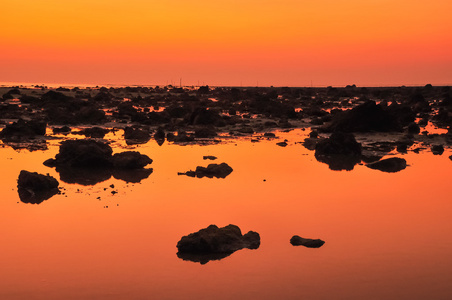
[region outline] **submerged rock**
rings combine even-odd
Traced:
[[[245,248],[252,249],[257,249],[260,245],[260,237],[258,233],[253,231],[250,231],[243,236],[240,229],[237,225],[230,225],[220,228],[215,225],[211,225],[194,233],[188,235],[181,238],[177,245],[179,257],[185,260],[189,260],[202,263],[203,264],[214,259],[221,259],[228,256],[234,252]]]
[[[376,169],[385,172],[393,173],[398,172],[406,168],[407,164],[405,159],[396,157],[385,159],[379,161],[367,164],[366,166],[372,169]]]
[[[295,235],[290,239],[290,243],[294,246],[304,246],[310,248],[318,248],[324,245],[325,242],[324,241],[319,239],[315,239],[303,238],[297,235]]]
[[[20,200],[25,203],[29,203],[38,204],[50,198],[59,192],[58,188],[59,184],[57,180],[53,177],[48,175],[44,175],[34,172],[30,172],[23,170],[19,173],[18,182],[18,192]]]
[[[180,172],[178,175],[186,175],[191,177],[204,178],[202,177],[214,178],[212,177],[221,178],[226,178],[233,170],[229,165],[225,163],[220,163],[222,164],[210,164],[206,167],[198,166],[195,171]]]

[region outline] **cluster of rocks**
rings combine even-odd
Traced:
[[[43,164],[49,167],[55,167],[56,171],[60,174],[60,179],[68,183],[76,183],[84,185],[92,185],[106,180],[113,176],[118,179],[128,182],[138,182],[146,178],[152,173],[152,169],[144,169],[145,166],[152,163],[152,159],[136,151],[129,151],[113,154],[112,148],[107,144],[99,141],[88,139],[82,140],[67,140],[62,142],[58,153],[55,158],[46,160]]]
[[[112,125],[126,127],[124,137],[128,144],[147,143],[152,136],[160,145],[166,140],[180,143],[195,142],[200,139],[211,139],[217,137],[219,132],[227,133],[233,136],[296,127],[316,127],[321,132],[405,132],[412,135],[416,138],[427,124],[432,123],[447,130],[452,125],[452,90],[448,87],[434,87],[428,84],[424,87],[361,88],[351,85],[343,88],[328,87],[318,88],[260,87],[229,88],[225,87],[211,88],[207,86],[179,88],[171,86],[159,87],[87,88],[60,88],[52,90],[45,87],[33,88],[21,87],[6,89],[0,102],[0,114],[3,118],[14,119],[25,118],[34,122],[43,122],[52,126],[97,126],[104,129]],[[2,137],[15,139],[19,136],[30,136],[30,132],[17,134],[7,130]],[[97,130],[84,132],[90,137],[103,137],[103,131]]]
[[[198,231],[182,237],[179,241],[176,246],[178,250],[177,256],[182,259],[205,264],[212,260],[219,260],[224,258],[241,249],[258,249],[260,245],[260,236],[257,232],[251,231],[243,235],[239,227],[231,224],[221,228],[215,225],[211,225]],[[310,248],[320,248],[325,242],[318,239],[308,239],[294,236],[290,239],[290,243],[295,246],[304,246]]]
[[[185,175],[191,177],[204,178],[202,177],[214,178],[212,177],[219,178],[226,178],[233,170],[228,164],[224,163],[219,163],[221,164],[210,164],[206,167],[198,166],[196,167],[195,171],[179,172],[178,175]]]

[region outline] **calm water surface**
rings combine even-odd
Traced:
[[[56,171],[41,164],[58,152],[58,140],[51,142],[47,151],[16,151],[9,147],[0,148],[0,212],[0,299],[422,299],[452,299],[452,293],[452,226],[451,171],[450,150],[438,157],[428,151],[403,155],[410,166],[398,173],[384,173],[358,164],[353,171],[331,171],[326,164],[317,162],[313,154],[298,143],[304,140],[305,132],[297,130],[288,133],[277,133],[281,140],[263,140],[254,144],[248,140],[232,140],[222,144],[182,146],[166,143],[159,147],[155,141],[133,148],[152,158],[154,173],[139,183],[127,183],[113,177],[94,186],[63,183]],[[222,260],[209,262],[204,265],[179,259],[176,255],[176,244],[181,237],[211,224],[222,226],[235,223],[245,232],[253,229],[261,235],[261,246],[256,250],[242,249]],[[38,205],[22,203],[17,194],[17,177],[22,169],[51,175],[59,180],[64,194],[54,196]],[[218,156],[217,163],[226,162],[235,170],[225,179],[193,178],[176,174],[211,163],[203,160],[203,155]],[[316,249],[292,246],[288,240],[295,235],[327,241],[323,247]],[[275,144],[285,138],[289,140],[288,147],[280,147]],[[114,152],[124,151],[122,142],[115,142]]]

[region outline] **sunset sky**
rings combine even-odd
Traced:
[[[359,86],[446,84],[452,84],[452,0],[426,0],[315,0],[311,1],[295,0],[215,0],[167,0],[163,1],[141,0],[66,0],[0,0],[2,15],[0,31],[0,82],[10,82],[84,84],[178,84],[181,77],[183,85],[207,84],[211,85],[308,86],[315,86],[355,84]]]

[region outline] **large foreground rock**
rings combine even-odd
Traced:
[[[370,163],[366,165],[367,167],[385,172],[392,173],[398,172],[406,168],[407,164],[405,159],[396,157],[385,159],[376,162]]]
[[[295,235],[290,239],[290,243],[294,246],[304,246],[310,248],[317,248],[321,247],[325,243],[324,241],[319,239],[315,239],[303,238],[297,235]]]
[[[51,176],[47,175],[43,175],[35,172],[30,172],[22,170],[19,175],[17,183],[19,197],[21,201],[25,203],[29,203],[38,204],[50,198],[59,192],[58,188],[59,184],[57,180]]]
[[[250,231],[243,236],[240,229],[237,225],[230,225],[220,228],[215,225],[211,225],[206,228],[200,230],[183,237],[181,239],[177,244],[178,252],[178,256],[183,259],[194,261],[202,263],[206,263],[213,259],[220,259],[226,257],[234,252],[245,248],[252,249],[257,249],[260,245],[260,237],[258,233],[253,231]]]
[[[89,168],[100,167],[107,167],[112,165],[111,159],[112,157],[112,148],[107,144],[93,140],[66,140],[61,143],[59,152],[55,157],[55,159],[46,161],[46,165],[53,166],[51,165],[60,166]]]
[[[328,164],[331,170],[352,170],[357,163],[361,162],[362,149],[361,144],[357,142],[351,133],[334,132],[328,139],[319,140],[315,147],[315,156],[318,161]]]

